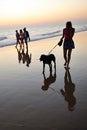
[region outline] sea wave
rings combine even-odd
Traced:
[[[55,28],[50,28],[52,27],[43,28],[43,27],[39,29],[42,29],[38,31],[38,27],[37,29],[31,28],[31,30],[29,31],[31,42],[41,40],[55,37],[62,36],[62,31],[63,27],[62,27],[58,30]],[[14,31],[15,29],[9,32],[12,32],[9,36],[7,32],[7,37],[6,34],[5,36],[1,36],[0,39],[0,47],[2,47],[14,45],[16,44],[16,39]],[[75,31],[76,33],[80,32],[87,31],[87,24],[85,25],[78,26],[80,25],[73,26],[75,27]],[[5,31],[4,33],[5,34]]]
[[[46,36],[58,34],[58,33],[62,31],[60,29],[59,31],[51,32],[43,34],[40,35],[45,36]]]
[[[83,27],[76,28],[76,32],[80,32],[87,31],[87,26],[81,26]]]
[[[0,37],[0,41],[2,41],[8,38],[4,36],[5,37]]]
[[[36,35],[32,37],[31,38],[31,42],[34,41],[42,40],[43,39],[52,38],[57,36],[61,36],[62,35],[61,30],[53,32],[52,32],[40,34]]]

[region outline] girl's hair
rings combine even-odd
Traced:
[[[71,21],[68,21],[66,24],[66,28],[72,28],[72,24]]]

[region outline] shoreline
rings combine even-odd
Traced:
[[[37,38],[30,41],[31,43],[36,42],[38,42],[44,40],[51,39],[59,37],[63,36],[61,35],[63,34],[59,34],[55,36],[44,37],[46,38],[42,37],[44,38],[38,38],[40,39]],[[13,44],[4,45],[3,44],[0,48],[13,46],[15,45],[15,43],[11,43]],[[87,30],[82,30],[84,31],[78,31],[74,34],[83,33],[87,32]]]

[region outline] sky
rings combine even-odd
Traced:
[[[79,20],[77,21],[84,20],[82,21],[87,20],[87,0],[0,0],[0,26],[19,25],[23,25],[42,24],[46,23],[57,22],[69,20]]]

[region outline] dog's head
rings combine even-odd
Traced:
[[[43,61],[45,59],[45,55],[42,54],[40,57],[40,61]]]

